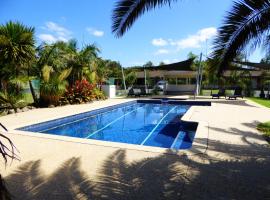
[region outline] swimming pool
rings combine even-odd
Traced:
[[[66,136],[89,139],[132,144],[177,149],[187,149],[191,147],[194,138],[197,125],[187,123],[180,120],[190,107],[190,105],[184,105],[173,102],[162,103],[159,101],[132,101],[134,102],[125,103],[79,114],[45,122],[24,127],[17,129],[19,130],[49,134]]]

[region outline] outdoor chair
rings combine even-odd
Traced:
[[[233,95],[229,95],[228,97],[229,101],[231,99],[235,99],[235,100],[239,97],[241,97],[243,100],[242,89],[243,88],[237,88],[234,90],[234,94]]]
[[[126,96],[131,96],[140,97],[141,95],[141,89],[135,88],[132,87],[128,92],[128,95]]]
[[[140,88],[141,92],[141,95],[144,96],[149,96],[150,95],[149,91],[148,93],[145,87],[141,87],[143,88]]]
[[[220,88],[217,94],[212,94],[211,97],[212,95],[212,99],[217,98],[219,99],[220,97],[224,96],[226,100],[226,90],[222,88],[221,90]]]

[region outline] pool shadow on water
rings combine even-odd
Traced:
[[[72,158],[66,161],[54,172],[48,176],[44,175],[40,168],[42,162],[38,160],[25,163],[18,168],[14,173],[5,178],[8,188],[14,197],[14,199],[22,199],[26,200],[35,199],[41,200],[53,199],[60,200],[77,199],[126,200],[166,200],[185,199],[189,200],[200,199],[270,199],[270,176],[268,176],[270,168],[270,164],[269,159],[263,160],[259,160],[254,158],[236,161],[228,160],[216,160],[206,155],[193,157],[181,156],[173,154],[169,149],[167,153],[154,157],[145,158],[131,163],[127,161],[125,150],[118,150],[109,155],[98,171],[96,180],[89,180],[86,174],[81,168],[81,162],[80,158]],[[232,146],[236,149],[240,148]]]

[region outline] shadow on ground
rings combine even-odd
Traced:
[[[220,99],[216,101],[213,101],[213,103],[221,104],[234,105],[240,106],[253,107],[257,107],[246,103],[246,101],[244,100],[232,100],[224,99]]]
[[[38,160],[25,163],[20,166],[16,172],[5,178],[7,183],[8,188],[12,194],[14,199],[21,199],[28,200],[32,199],[43,200],[54,199],[59,200],[82,199],[123,200],[168,200],[185,199],[189,200],[200,199],[223,199],[270,199],[270,163],[269,159],[258,159],[255,157],[242,160],[216,160],[206,155],[193,157],[181,156],[168,152],[159,156],[140,160],[132,163],[128,163],[125,150],[117,150],[110,155],[103,163],[95,180],[89,180],[85,173],[81,168],[81,162],[80,158],[72,158],[64,162],[55,172],[48,176],[44,175],[41,169],[42,162]],[[232,145],[230,151],[240,151],[241,147]],[[220,151],[228,151],[224,148],[220,148]]]

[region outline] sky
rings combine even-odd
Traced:
[[[54,42],[58,40],[65,41],[75,38],[81,47],[87,44],[95,43],[101,50],[100,56],[105,59],[109,59],[119,61],[123,67],[128,67],[136,65],[142,65],[149,61],[159,65],[160,62],[171,63],[181,61],[187,59],[188,52],[192,52],[198,55],[202,52],[205,58],[211,51],[212,40],[217,33],[217,28],[221,25],[223,18],[232,5],[233,0],[180,0],[168,6],[161,7],[146,13],[138,19],[128,32],[122,38],[116,38],[111,31],[112,22],[111,17],[116,0],[11,0],[0,0],[0,24],[4,24],[9,21],[18,21],[24,24],[35,28],[35,37],[37,45],[44,41],[50,43]],[[249,57],[249,61],[259,61],[262,56],[261,52],[258,50]]]

